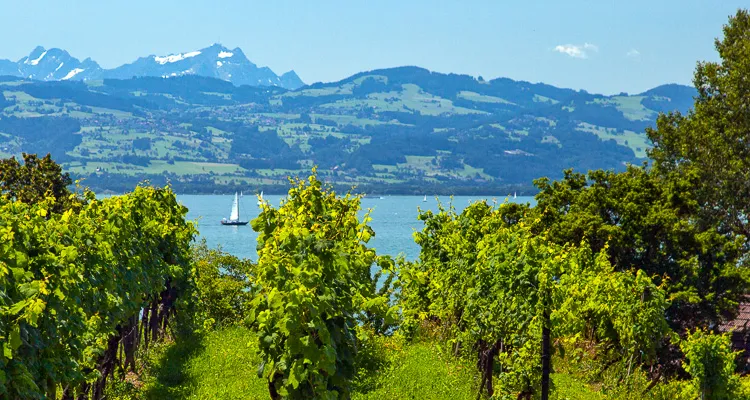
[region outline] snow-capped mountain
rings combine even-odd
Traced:
[[[279,86],[292,89],[305,85],[296,74],[292,71],[280,77],[267,67],[258,67],[247,59],[241,49],[237,48],[231,50],[219,44],[215,44],[200,50],[163,56],[157,56],[153,55],[140,58],[134,62],[108,71],[105,76],[115,78],[129,78],[135,76],[157,76],[168,77],[192,74],[217,78],[231,82],[237,85],[266,86]]]
[[[0,75],[9,75],[44,81],[76,79],[76,80],[101,78],[103,70],[96,62],[88,58],[82,62],[76,58],[71,56],[67,51],[55,48],[48,50],[40,46],[34,49],[29,55],[14,63],[8,60],[0,60]]]
[[[236,85],[267,86],[278,86],[290,89],[294,89],[305,85],[293,70],[279,76],[267,67],[259,67],[248,60],[240,48],[230,50],[218,43],[200,50],[163,56],[152,55],[139,58],[132,63],[108,70],[104,70],[95,62],[90,59],[80,62],[65,51],[55,48],[47,50],[39,46],[28,56],[14,63],[8,60],[0,60],[0,75],[10,75],[39,80],[82,80],[107,78],[122,79],[145,76],[171,77],[185,75],[196,75],[217,78],[231,82]]]

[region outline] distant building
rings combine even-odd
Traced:
[[[743,361],[745,372],[750,368],[750,298],[748,298],[739,304],[739,312],[736,318],[723,324],[719,328],[721,333],[732,332],[732,342],[733,350],[738,351],[742,351],[741,357]]]

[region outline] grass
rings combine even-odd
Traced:
[[[388,80],[386,76],[378,75],[364,75],[348,83],[343,84],[340,86],[332,86],[314,89],[306,89],[288,92],[276,97],[283,100],[284,97],[295,97],[299,96],[314,97],[332,95],[352,95],[354,86],[359,86],[364,80],[371,79],[378,81],[387,83]]]
[[[330,87],[315,89],[306,89],[298,91],[294,91],[285,93],[279,96],[283,99],[283,97],[296,97],[300,96],[313,97],[341,94],[352,94],[351,85],[347,86],[339,87],[334,86]]]
[[[203,336],[182,337],[177,342],[159,345],[147,353],[141,376],[131,376],[115,385],[107,398],[122,400],[171,399],[177,400],[210,399],[265,399],[269,397],[265,380],[256,376],[259,363],[255,334],[243,327],[229,327],[213,331]],[[473,400],[477,398],[478,381],[475,366],[471,362],[454,357],[434,341],[427,340],[408,342],[397,335],[390,337],[372,337],[361,344],[362,353],[367,355],[368,363],[353,382],[352,400],[394,400],[398,399]],[[554,400],[597,400],[607,398],[594,391],[571,375],[557,373],[552,375]]]
[[[371,107],[379,112],[385,111],[408,112],[412,111],[420,113],[424,115],[457,114],[484,113],[484,112],[461,107],[454,106],[451,100],[442,98],[425,92],[418,86],[413,84],[404,84],[400,91],[372,93],[363,99],[346,99],[323,105],[322,108],[335,109],[359,109],[363,107]]]
[[[536,94],[533,97],[533,101],[536,102],[554,104],[560,103],[557,100]]]
[[[202,336],[181,337],[178,341],[152,347],[145,355],[141,374],[128,376],[125,381],[118,381],[111,389],[106,398],[120,400],[172,399],[176,400],[217,399],[269,399],[267,382],[256,374],[260,362],[255,334],[246,328],[235,326],[212,331]],[[392,400],[409,399],[442,400],[473,400],[477,398],[478,377],[475,365],[467,360],[454,357],[442,346],[430,339],[408,341],[398,335],[388,337],[366,336],[360,346],[364,367],[353,381],[352,400]],[[596,391],[567,371],[552,374],[552,400],[601,400],[609,397]]]
[[[555,373],[551,375],[554,396],[551,398],[558,400],[603,400],[607,398],[604,395],[598,392],[593,391],[583,383],[577,380],[571,375],[559,373]]]
[[[479,93],[468,91],[462,91],[458,93],[458,97],[471,101],[477,102],[492,103],[500,103],[505,104],[514,105],[516,104],[504,99],[497,97],[479,94]]]
[[[244,327],[230,327],[211,332],[203,337],[187,337],[177,342],[160,346],[146,362],[145,371],[138,379],[130,379],[116,386],[110,398],[119,399],[191,399],[267,399],[269,396],[266,381],[256,375],[259,361],[255,335]],[[355,382],[355,390],[352,396],[353,400],[421,399],[472,400],[476,398],[473,367],[441,351],[436,345],[426,342],[407,344],[400,339],[386,338],[379,354],[385,361],[376,372]]]
[[[363,118],[359,118],[356,116],[350,115],[322,114],[310,113],[311,118],[316,119],[321,118],[334,121],[340,126],[350,125],[362,127],[369,125],[381,125],[386,123],[378,120]],[[402,125],[404,124],[396,123],[398,125]]]
[[[477,390],[474,367],[457,359],[446,353],[434,343],[422,342],[407,344],[397,338],[389,338],[385,343],[385,357],[387,361],[383,368],[371,378],[370,382],[372,389],[362,392],[355,392],[352,396],[352,400],[430,399],[475,400]]]
[[[219,175],[243,173],[246,171],[237,164],[231,164],[204,162],[180,161],[175,161],[174,164],[169,164],[165,161],[159,160],[153,160],[144,172],[156,174],[166,171],[174,173],[178,175],[187,175],[213,173]]]
[[[154,345],[140,357],[139,375],[130,374],[123,380],[117,379],[109,387],[105,398],[113,400],[182,400],[215,399],[259,400],[269,398],[266,381],[256,375],[260,359],[257,350],[257,336],[247,328],[237,326],[217,329],[201,336],[181,336],[178,341]],[[409,399],[442,400],[477,400],[478,374],[473,362],[455,357],[447,351],[445,346],[430,338],[409,342],[398,334],[388,337],[358,334],[360,354],[358,361],[362,367],[352,382],[351,400],[392,400]],[[684,390],[690,382],[673,380],[668,383],[660,383],[644,394],[650,381],[643,371],[634,373],[627,384],[620,382],[622,378],[614,367],[602,376],[603,381],[587,384],[584,370],[592,365],[561,358],[557,355],[553,359],[550,400],[631,400],[636,399],[659,400],[691,400],[696,398],[693,392]],[[750,391],[750,377],[741,377],[743,400]],[[515,399],[517,394],[499,394],[500,382],[495,379],[496,398]]]
[[[551,135],[546,135],[548,136],[544,136],[542,140],[542,143],[548,143],[556,145],[558,148],[562,147],[562,146],[560,142],[556,137]]]
[[[269,118],[280,119],[298,119],[300,116],[300,114],[282,113],[256,113],[258,114],[254,114],[259,118],[265,117]]]
[[[86,166],[82,166],[79,162],[65,164],[66,170],[75,173],[90,173],[96,171],[97,168],[111,172],[116,172],[128,175],[132,175],[137,173],[160,174],[165,171],[179,175],[192,175],[212,173],[216,175],[232,175],[244,173],[244,169],[235,164],[212,163],[208,162],[177,161],[173,164],[169,164],[165,161],[161,160],[152,160],[148,167],[137,166],[135,165],[110,162],[88,162]]]
[[[476,168],[464,163],[463,170],[457,170],[457,174],[466,178],[474,178],[478,174],[481,178],[489,180],[493,179],[491,175],[485,173],[483,168]]]
[[[428,170],[434,168],[432,162],[435,157],[433,156],[409,156],[405,156],[407,163],[398,165],[405,166],[409,166]]]
[[[263,380],[257,377],[256,368],[259,362],[256,349],[254,335],[245,328],[233,327],[212,332],[204,337],[186,337],[174,344],[163,346],[156,351],[154,357],[148,360],[141,384],[131,385],[125,384],[115,390],[113,398],[126,399],[263,399],[268,398],[267,386]]]
[[[109,114],[117,118],[123,118],[121,119],[131,118],[133,117],[132,113],[118,110],[104,108],[98,107],[90,107],[93,111],[94,113],[99,114]]]
[[[17,102],[42,101],[38,99],[33,97],[25,92],[21,91],[3,91],[3,95],[7,98],[11,98],[11,97],[15,98]]]
[[[646,108],[646,107],[641,104],[642,99],[646,96],[615,96],[613,99],[618,110],[622,112],[625,117],[630,120],[648,120],[655,117],[655,112]]]
[[[602,140],[606,141],[607,140],[614,139],[618,144],[629,147],[634,151],[636,157],[641,158],[647,157],[646,150],[650,148],[650,142],[647,136],[643,133],[640,134],[632,131],[617,132],[615,129],[602,127],[585,123],[580,123],[576,129],[580,131],[592,133],[596,135]]]
[[[646,96],[614,96],[614,97],[603,99],[597,99],[593,101],[593,103],[614,105],[617,110],[621,112],[627,119],[632,121],[643,120],[648,120],[654,117],[655,112],[646,108],[646,107],[641,104],[641,100]]]
[[[121,156],[133,152],[133,140],[140,138],[151,138],[151,150],[136,150],[137,155],[150,157],[157,164],[157,160],[164,160],[174,157],[188,157],[198,162],[207,160],[200,152],[209,149],[219,160],[228,158],[230,144],[224,137],[218,136],[211,139],[217,139],[216,144],[212,141],[203,141],[174,133],[158,132],[154,133],[130,130],[127,134],[122,128],[111,126],[85,126],[81,128],[82,143],[68,154],[81,157],[85,150],[89,153],[87,157],[95,159],[116,160]],[[160,173],[165,169],[171,172],[181,173],[171,168],[161,168],[155,173]],[[203,173],[202,168],[195,173]],[[142,168],[130,168],[138,171]]]

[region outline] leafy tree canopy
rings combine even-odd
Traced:
[[[34,204],[48,197],[56,199],[51,211],[60,212],[80,205],[82,200],[72,194],[68,188],[72,181],[68,173],[63,173],[61,166],[53,161],[49,153],[41,159],[35,154],[29,154],[23,153],[23,165],[14,157],[0,160],[0,193],[8,198],[28,204]]]

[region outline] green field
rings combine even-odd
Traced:
[[[470,101],[489,103],[494,103],[509,104],[513,105],[514,103],[498,97],[483,95],[478,93],[467,91],[461,91],[457,96]]]
[[[132,375],[111,389],[109,395],[114,399],[174,399],[260,400],[269,398],[266,381],[257,377],[257,367],[260,362],[257,352],[257,338],[244,327],[230,327],[213,331],[205,335],[179,338],[177,342],[162,345],[151,351],[141,375]],[[360,373],[354,383],[353,400],[389,400],[412,399],[454,400],[473,400],[477,399],[478,381],[476,367],[468,362],[453,356],[432,341],[407,342],[397,336],[379,340],[377,346],[377,362]],[[558,373],[552,375],[554,400],[598,400],[606,398],[572,376]]]
[[[614,96],[606,99],[597,99],[593,101],[593,103],[607,105],[613,105],[619,111],[629,120],[635,121],[650,120],[655,117],[655,112],[646,108],[641,102],[646,96]]]
[[[211,173],[222,175],[231,175],[245,173],[244,169],[235,164],[226,164],[206,162],[176,161],[172,164],[166,162],[161,160],[153,160],[148,167],[137,166],[129,164],[106,162],[87,162],[85,166],[78,163],[70,163],[68,167],[70,171],[78,173],[90,173],[98,169],[110,172],[116,171],[128,175],[132,175],[137,173],[158,174],[165,172],[173,173],[179,175],[197,175]]]
[[[616,130],[601,127],[585,123],[581,123],[577,129],[584,132],[593,133],[603,140],[615,140],[618,144],[629,147],[634,151],[636,157],[643,158],[647,156],[646,150],[650,147],[650,142],[645,133],[636,133],[631,131],[617,132]]]
[[[333,103],[326,104],[322,107],[337,109],[355,109],[363,107],[371,107],[377,111],[418,112],[424,115],[457,114],[466,114],[485,113],[481,111],[454,106],[452,101],[424,92],[419,86],[411,84],[404,84],[401,91],[370,94],[364,99],[356,99],[340,100]]]

